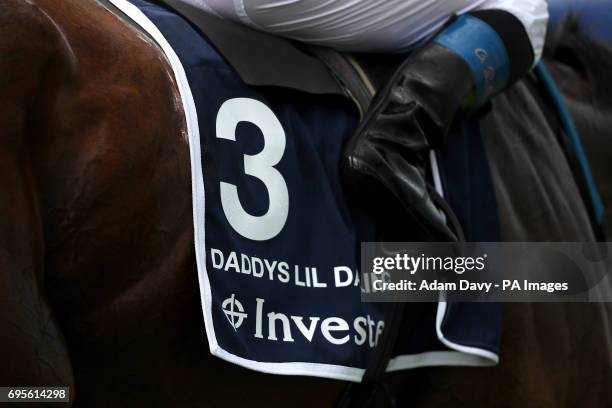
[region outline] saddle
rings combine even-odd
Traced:
[[[280,87],[317,95],[336,95],[350,100],[358,111],[361,119],[365,115],[378,87],[390,76],[401,61],[399,56],[379,56],[375,58],[365,55],[358,57],[368,63],[362,64],[353,56],[340,53],[328,48],[300,44],[251,29],[216,17],[183,2],[175,0],[155,0],[154,2],[172,9],[198,28],[227,61],[247,85],[258,87]],[[339,406],[367,405],[382,394],[384,398],[392,400],[381,383],[399,332],[403,314],[404,303],[390,303],[386,314],[385,329],[365,373],[361,384],[351,384],[340,402]]]

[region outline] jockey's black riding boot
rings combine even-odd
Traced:
[[[395,217],[409,217],[414,225],[419,227],[423,240],[453,241],[457,238],[452,229],[447,226],[447,219],[438,209],[440,201],[427,181],[430,150],[444,145],[450,126],[456,118],[466,116],[476,111],[490,99],[528,71],[533,64],[534,54],[528,37],[520,21],[510,13],[494,10],[465,15],[455,19],[431,41],[406,59],[392,77],[388,84],[378,93],[356,132],[345,147],[342,170],[344,181],[368,207],[382,213],[388,212],[392,201],[394,206],[403,210]]]

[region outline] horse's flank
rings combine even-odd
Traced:
[[[3,216],[3,223],[0,238],[2,245],[0,251],[0,329],[3,339],[0,357],[11,370],[0,372],[0,381],[4,384],[74,384],[67,348],[45,295],[44,284],[45,277],[44,262],[45,249],[36,164],[31,155],[34,141],[44,143],[47,136],[45,128],[33,129],[34,117],[44,115],[41,103],[48,103],[47,93],[57,91],[61,85],[62,72],[70,72],[72,55],[49,16],[37,7],[20,1],[9,1],[0,12],[0,26],[9,34],[0,37],[0,74],[0,125],[3,130],[0,139],[0,177],[3,190],[0,206]]]
[[[18,385],[74,385],[70,358],[79,358],[81,367],[119,367],[126,348],[89,343],[91,328],[123,332],[126,340],[143,328],[137,323],[145,309],[152,320],[158,318],[159,292],[167,295],[166,305],[197,298],[197,282],[176,276],[192,277],[193,261],[188,147],[181,139],[183,124],[168,66],[155,46],[93,1],[33,1],[7,0],[0,12],[0,25],[5,33],[0,40],[1,145],[3,198],[0,202],[3,215],[0,297],[4,302],[0,312],[0,332],[11,342],[0,347],[0,357],[13,372],[0,371],[0,383]],[[56,316],[61,316],[60,322],[68,345],[58,329]],[[51,312],[45,293],[49,294],[55,313]],[[125,302],[135,302],[140,306],[125,308]],[[182,320],[191,317],[176,315],[173,319]],[[97,364],[109,359],[116,364]],[[88,377],[78,370],[74,376]],[[91,255],[105,253],[104,259]],[[151,338],[165,340],[150,332]]]

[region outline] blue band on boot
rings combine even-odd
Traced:
[[[508,82],[510,70],[510,63],[505,44],[501,38],[491,26],[478,18],[468,15],[463,15],[456,20],[435,39],[437,43],[451,50],[460,56],[469,66],[474,76],[475,84],[475,107],[479,106],[494,94],[502,90]]]

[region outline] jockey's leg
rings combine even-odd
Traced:
[[[425,46],[408,57],[396,72],[390,81],[377,95],[359,128],[347,145],[343,162],[343,176],[349,187],[357,187],[358,196],[370,201],[374,192],[398,201],[414,220],[419,220],[427,238],[438,240],[455,240],[455,234],[447,227],[445,217],[440,215],[434,195],[426,181],[426,164],[429,151],[444,144],[451,123],[458,117],[465,116],[479,109],[495,95],[513,83],[530,69],[535,60],[535,53],[523,23],[511,13],[503,10],[482,10],[456,18]]]

